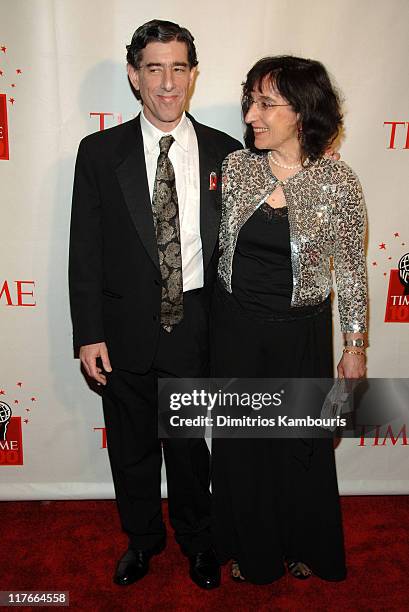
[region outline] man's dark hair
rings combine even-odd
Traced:
[[[334,87],[324,66],[318,61],[291,56],[275,56],[261,59],[250,70],[243,85],[242,94],[242,110],[244,118],[249,108],[252,91],[260,91],[266,78],[272,85],[287,101],[295,112],[299,113],[300,143],[304,160],[308,156],[312,161],[323,155],[328,146],[336,139],[342,127],[342,115],[339,95]],[[248,125],[245,132],[245,145],[254,151],[254,133],[252,127]]]
[[[186,44],[188,53],[188,61],[191,69],[198,64],[196,49],[194,43],[194,38],[190,32],[186,29],[173,22],[154,19],[148,22],[139,27],[134,33],[130,44],[126,46],[127,52],[127,62],[137,69],[139,68],[142,57],[142,51],[150,42],[159,42],[166,43],[174,40]]]

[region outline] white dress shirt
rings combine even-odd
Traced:
[[[204,280],[203,267],[202,245],[200,233],[200,187],[199,156],[197,138],[193,125],[184,113],[178,125],[171,132],[163,132],[147,120],[142,110],[140,117],[148,182],[151,201],[152,201],[157,164],[157,160],[160,152],[159,141],[163,136],[172,135],[175,141],[170,147],[169,156],[174,169],[177,194],[178,198],[182,264],[183,292],[203,287]]]

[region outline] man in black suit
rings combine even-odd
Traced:
[[[196,51],[190,31],[170,22],[154,20],[137,29],[128,48],[128,77],[144,108],[137,118],[114,128],[88,136],[80,142],[75,173],[71,225],[69,278],[74,341],[86,372],[101,385],[109,454],[121,523],[129,538],[129,548],[118,563],[114,578],[117,584],[131,584],[148,573],[150,557],[164,548],[166,535],[162,517],[160,481],[162,452],[157,433],[157,377],[204,377],[208,375],[208,320],[210,296],[216,273],[218,228],[220,217],[220,185],[217,181],[222,160],[232,151],[241,147],[240,143],[223,133],[197,123],[185,110],[197,65]],[[220,584],[220,570],[211,547],[210,532],[209,452],[203,439],[168,439],[162,441],[167,474],[169,515],[177,540],[190,562],[190,577],[202,588],[213,588]]]

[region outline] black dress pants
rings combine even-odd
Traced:
[[[148,550],[164,542],[166,535],[161,509],[161,481],[162,443],[166,467],[170,521],[175,531],[176,539],[185,554],[191,555],[211,547],[210,530],[210,455],[204,439],[166,439],[161,442],[158,438],[157,425],[157,382],[159,377],[208,377],[208,309],[203,290],[184,293],[184,319],[171,333],[161,330],[157,354],[150,370],[143,375],[114,368],[107,376],[107,384],[103,391],[103,404],[109,456],[122,528],[128,535],[131,548]]]

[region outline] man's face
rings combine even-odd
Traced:
[[[170,131],[178,124],[187,104],[189,91],[192,84],[196,68],[190,68],[188,61],[188,52],[186,43],[176,41],[172,41],[167,43],[151,42],[142,50],[142,59],[138,70],[128,64],[128,76],[134,88],[139,91],[143,102],[145,116],[151,123],[164,132]]]

